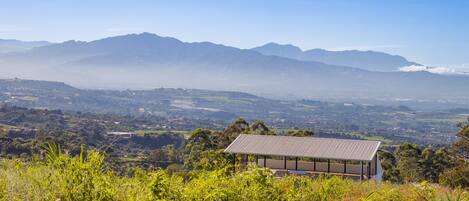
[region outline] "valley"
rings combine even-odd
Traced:
[[[264,98],[246,93],[238,92],[174,88],[161,88],[150,90],[101,90],[79,89],[63,83],[55,82],[14,79],[0,81],[0,101],[4,104],[32,108],[71,111],[138,116],[148,115],[157,117],[173,119],[189,119],[195,123],[183,130],[189,130],[199,127],[207,127],[196,121],[214,121],[221,127],[238,118],[244,118],[251,121],[262,120],[275,129],[314,129],[318,135],[327,135],[369,139],[379,137],[386,139],[392,144],[407,142],[422,144],[444,145],[452,142],[457,129],[456,125],[466,119],[469,113],[468,109],[461,109],[426,111],[416,110],[402,105],[388,106],[356,103],[350,102],[329,102],[309,100],[279,100]]]

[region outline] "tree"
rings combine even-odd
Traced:
[[[457,135],[457,139],[452,148],[453,148],[455,154],[453,160],[454,167],[446,169],[440,176],[440,183],[453,187],[457,187],[468,188],[469,186],[469,117],[467,121],[458,125],[460,129]]]
[[[398,169],[396,167],[396,159],[393,153],[388,152],[384,151],[380,151],[379,154],[379,158],[382,160],[381,165],[384,171],[383,174],[383,178],[385,181],[389,181],[395,183],[401,183],[403,180]]]
[[[421,181],[422,179],[422,174],[420,166],[421,152],[420,148],[416,145],[410,144],[403,144],[398,147],[397,153],[396,151],[397,161],[397,169],[400,173],[403,179],[403,181],[408,182],[412,182]]]
[[[194,161],[192,165],[192,168],[198,170],[209,170],[207,171],[218,170],[227,167],[228,167],[234,162],[222,151],[224,150],[207,150],[209,151],[204,151],[200,153],[199,158],[199,160]]]
[[[169,165],[170,164],[180,163],[179,158],[179,153],[175,146],[171,144],[172,145],[167,145],[163,147],[160,149],[156,149],[154,150],[148,155],[147,160],[150,164],[156,165],[158,167],[165,167]]]
[[[249,133],[250,131],[249,123],[245,120],[241,118],[238,118],[238,119],[228,126],[224,131],[220,133],[217,140],[219,149],[220,148],[225,148],[241,134],[245,133]]]
[[[186,150],[189,150],[193,148],[191,147],[197,146],[201,149],[204,150],[208,150],[212,149],[216,146],[215,145],[213,141],[212,131],[206,129],[196,128],[191,134],[186,144]]]
[[[184,166],[185,168],[190,170],[196,168],[197,166],[198,161],[201,160],[203,153],[212,150],[215,148],[215,144],[212,139],[213,135],[211,131],[207,129],[203,129],[199,128],[193,131],[187,142],[185,146],[184,153],[185,153],[184,158]]]
[[[265,124],[263,121],[258,120],[251,124],[250,129],[250,134],[267,135],[273,135],[273,134]]]
[[[467,122],[460,123],[458,126],[460,129],[457,135],[457,139],[453,147],[458,155],[463,158],[467,160],[469,160],[469,118],[465,121]]]
[[[461,162],[460,164],[453,168],[448,169],[444,171],[444,172],[440,177],[440,183],[454,188],[458,187],[463,188],[468,188],[469,186],[469,163],[467,162]]]
[[[449,167],[450,165],[450,160],[446,151],[447,150],[441,149],[435,151],[430,147],[428,147],[422,151],[420,163],[420,167],[422,175],[424,180],[430,181],[435,183],[439,181],[439,176],[444,170],[444,169]]]
[[[314,132],[311,130],[290,130],[289,132],[288,130],[288,135],[292,136],[303,137],[310,137],[314,135]]]

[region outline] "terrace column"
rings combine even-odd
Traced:
[[[287,167],[287,158],[288,157],[284,156],[284,168],[286,171]]]
[[[266,165],[266,156],[264,154],[264,168],[268,167]]]
[[[368,162],[368,171],[367,169],[368,179],[367,177],[368,181],[371,177],[371,162],[372,161]]]
[[[317,159],[313,158],[313,171],[316,171],[316,160]]]
[[[295,170],[298,170],[298,157],[296,157],[295,160]]]
[[[344,174],[348,171],[346,171],[347,166],[347,162],[348,161],[344,160],[344,167],[343,172]]]
[[[375,171],[374,172],[376,176],[377,174],[377,165],[378,159],[378,155],[375,155],[375,165],[374,163],[375,167]]]
[[[327,172],[330,173],[330,159],[328,159],[327,162]]]
[[[255,164],[258,165],[258,155],[255,155],[255,161],[256,159]]]
[[[364,166],[363,161],[360,161],[361,167],[360,178],[361,182],[363,180],[364,170]]]

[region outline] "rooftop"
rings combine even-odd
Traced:
[[[306,137],[283,136],[265,135],[254,135],[240,134],[224,151],[228,153],[250,154],[276,156],[301,157],[324,159],[345,160],[367,161],[371,161],[376,154],[381,142],[377,141],[362,140],[340,139],[328,138]]]

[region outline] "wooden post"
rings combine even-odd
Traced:
[[[316,160],[317,159],[313,158],[313,171],[316,171]]]
[[[378,159],[378,155],[375,155],[375,171],[374,172],[376,176],[377,174],[377,165]]]
[[[327,162],[327,172],[330,173],[330,159],[328,159]]]
[[[288,157],[284,156],[284,169],[287,170],[287,158]]]
[[[258,155],[255,155],[255,161],[256,159],[255,164],[258,165]]]
[[[364,166],[363,161],[360,161],[361,167],[360,180],[362,181],[363,180],[364,172]]]
[[[344,160],[344,171],[343,169],[344,173],[343,171],[344,174],[348,172],[346,170],[347,166],[347,162],[348,161]]]
[[[368,181],[371,177],[371,162],[372,161],[368,162],[368,171],[367,169],[368,179],[367,177]]]
[[[266,156],[264,154],[264,168],[268,167],[266,165]]]
[[[298,170],[298,157],[296,157],[295,160],[295,170]]]

